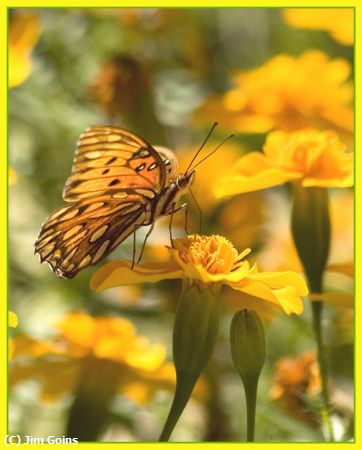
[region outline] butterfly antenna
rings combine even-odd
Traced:
[[[199,228],[199,233],[201,236],[202,220],[202,212],[200,207],[191,189],[191,187],[189,187],[189,190],[193,200],[199,212],[200,217]]]
[[[187,174],[190,168],[197,157],[205,145],[210,136],[215,128],[218,124],[216,121],[211,128],[206,138],[202,144],[193,157],[188,167],[185,172],[185,176]]]
[[[204,161],[212,155],[228,140],[234,137],[236,135],[230,134],[232,135],[227,136],[215,149],[198,162],[191,170],[193,170],[198,166]]]

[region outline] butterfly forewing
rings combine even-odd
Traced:
[[[72,173],[65,185],[63,193],[64,200],[74,202],[84,198],[90,197],[105,191],[116,190],[124,188],[141,188],[152,189],[157,195],[167,184],[167,171],[162,158],[156,150],[142,139],[126,130],[113,127],[91,127],[82,134],[78,142]]]

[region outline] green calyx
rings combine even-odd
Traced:
[[[197,286],[184,283],[183,289],[176,313],[173,334],[173,356],[176,373],[176,389],[172,405],[164,427],[159,440],[164,441],[168,440],[183,411],[189,400],[195,385],[210,357],[216,342],[219,319],[219,299],[215,290],[207,286],[200,290]]]
[[[310,287],[312,292],[321,292],[323,273],[327,264],[329,254],[331,234],[331,230],[329,212],[328,191],[326,188],[314,187],[304,187],[298,182],[293,185],[293,202],[291,227],[294,241],[300,258],[309,282]]]

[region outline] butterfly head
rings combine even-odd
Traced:
[[[193,169],[191,172],[187,172],[184,174],[179,175],[179,176],[176,180],[176,184],[179,190],[184,190],[188,188],[192,185],[195,176],[195,172]]]

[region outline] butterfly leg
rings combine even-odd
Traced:
[[[139,257],[137,261],[137,264],[140,263],[140,262],[142,258],[145,246],[148,239],[148,238],[152,232],[154,228],[154,224],[153,222],[147,233],[143,242],[143,243]]]
[[[172,203],[171,208],[170,216],[169,229],[169,233],[171,245],[174,249],[175,248],[173,244],[172,229],[173,213],[174,215],[175,209],[174,211],[175,203]]]
[[[133,234],[133,249],[132,258],[131,271],[133,268],[135,263],[136,249],[136,229]]]
[[[190,234],[188,232],[188,208],[186,203],[184,208],[185,210],[185,217],[184,228],[186,235]]]
[[[185,209],[185,231],[187,227],[187,203],[182,204],[181,206],[175,209],[176,204],[174,203],[172,203],[171,208],[171,210],[169,214],[171,216],[169,224],[170,241],[172,246],[173,247],[172,226],[173,219],[173,215],[177,212],[183,209]]]

